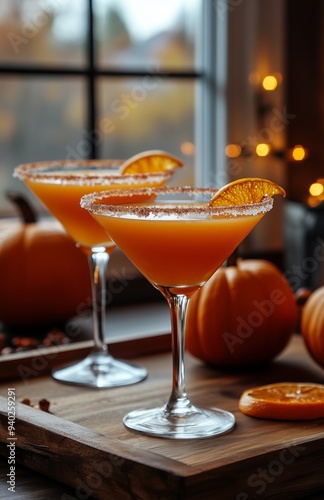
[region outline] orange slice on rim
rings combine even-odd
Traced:
[[[179,159],[166,152],[158,150],[150,150],[135,155],[130,158],[124,162],[121,168],[121,174],[137,174],[167,171],[173,170],[179,167],[183,167],[184,163]]]
[[[267,196],[273,197],[275,195],[279,194],[285,197],[286,193],[284,189],[275,183],[269,180],[260,178],[242,178],[232,182],[221,188],[217,192],[210,201],[210,205],[215,206],[229,206],[242,205],[261,202],[264,197]]]
[[[298,420],[324,418],[324,385],[312,383],[301,383],[288,382],[284,383],[276,383],[249,389],[243,392],[239,401],[239,408],[241,412],[252,417],[281,420]]]

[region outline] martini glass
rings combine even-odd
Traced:
[[[116,246],[106,233],[87,212],[80,207],[80,198],[84,195],[93,191],[121,189],[125,192],[130,188],[134,189],[145,186],[160,186],[165,184],[173,173],[170,171],[147,174],[120,175],[121,160],[76,160],[69,161],[40,162],[21,165],[15,168],[14,176],[19,177],[41,201],[44,205],[61,223],[80,249],[87,254],[91,273],[92,291],[93,325],[94,346],[90,354],[83,360],[72,365],[56,369],[52,372],[52,376],[58,381],[87,387],[106,388],[136,383],[144,379],[147,375],[146,369],[116,359],[109,354],[105,333],[106,305],[106,273],[110,255]]]
[[[131,429],[155,436],[184,439],[201,438],[224,433],[232,429],[235,424],[235,417],[229,412],[218,408],[200,409],[192,404],[185,391],[184,342],[185,323],[187,306],[191,297],[213,274],[273,205],[273,198],[267,197],[260,203],[241,206],[221,207],[213,207],[208,202],[217,191],[216,189],[182,188],[143,189],[128,191],[127,198],[122,191],[95,193],[82,198],[81,206],[89,211],[115,242],[146,277],[165,297],[170,307],[172,335],[173,380],[170,398],[164,406],[156,408],[135,410],[124,417],[124,424]],[[134,203],[129,203],[131,196]]]

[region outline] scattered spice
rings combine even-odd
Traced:
[[[39,404],[39,409],[46,412],[49,412],[50,404],[50,403],[47,399],[43,398],[45,399],[41,399],[38,404]]]
[[[46,346],[61,345],[66,344],[70,342],[70,340],[64,332],[58,329],[52,329],[46,336],[43,341],[43,345]]]
[[[21,401],[21,403],[34,408],[38,408],[40,410],[45,412],[50,413],[50,403],[46,398],[40,399],[37,406],[36,406],[32,404],[30,398],[26,397],[24,397]]]
[[[16,350],[21,348],[24,349],[31,349],[35,348],[39,346],[40,342],[39,340],[33,337],[24,337],[20,336],[18,337],[14,337],[11,342],[12,342],[13,347],[17,349]]]
[[[31,406],[31,400],[27,397],[26,397],[22,399],[21,403],[26,405]]]
[[[10,340],[9,336],[4,336],[2,339],[1,335],[5,335],[0,332],[0,355],[5,355],[19,352],[23,352],[39,348],[56,346],[63,345],[67,344],[71,342],[70,338],[65,334],[65,332],[58,328],[54,328],[47,333],[46,333],[45,337],[41,339],[36,337],[20,336],[15,336]]]

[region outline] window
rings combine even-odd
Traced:
[[[251,145],[269,129],[268,123],[260,123],[257,108],[259,90],[249,79],[256,72],[281,72],[284,84],[287,78],[284,69],[284,9],[282,3],[250,1],[156,0],[45,0],[1,0],[0,7],[0,177],[2,189],[0,193],[0,209],[2,214],[13,210],[5,198],[6,189],[18,190],[31,196],[20,181],[12,178],[13,169],[17,164],[32,161],[93,157],[104,158],[126,158],[140,151],[157,148],[166,150],[184,160],[188,167],[179,172],[174,182],[181,184],[222,185],[230,178],[249,176],[267,177],[285,186],[286,169],[283,160],[273,155],[262,159],[242,154],[238,159],[226,158],[225,151],[226,142]],[[245,242],[246,249],[277,250],[282,246],[282,211],[276,208]],[[267,113],[268,122],[285,113],[284,85],[280,85],[273,93],[263,95],[268,110],[277,109],[277,116]],[[287,126],[270,138],[278,149],[283,149]]]
[[[201,116],[204,108],[197,104],[204,86],[204,64],[201,43],[208,33],[200,28],[207,2],[200,0],[136,0],[79,0],[72,2],[65,0],[2,0],[0,7],[0,28],[2,33],[0,45],[0,175],[2,190],[0,194],[0,207],[3,213],[11,211],[5,196],[6,189],[18,190],[37,203],[20,181],[12,178],[13,169],[17,164],[34,161],[74,158],[126,158],[145,149],[164,149],[182,158],[188,166],[178,175],[176,183],[193,184],[201,174],[196,172],[199,142],[195,137],[206,133]],[[214,9],[211,1],[208,9]]]

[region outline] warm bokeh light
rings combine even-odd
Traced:
[[[270,148],[269,144],[263,143],[261,143],[256,146],[256,154],[261,157],[267,156],[270,152]]]
[[[233,158],[240,156],[241,152],[241,147],[237,144],[228,144],[225,148],[225,152],[228,157]]]
[[[309,188],[309,195],[307,201],[307,202],[310,207],[315,208],[324,203],[324,178],[318,178],[316,182],[312,183]]]
[[[295,145],[292,151],[292,156],[295,161],[302,161],[306,156],[306,150],[303,146],[299,145]]]
[[[324,191],[324,187],[321,183],[317,182],[314,183],[310,185],[309,190],[310,195],[314,196],[316,197],[322,195]]]
[[[278,86],[278,82],[277,78],[273,75],[268,75],[263,79],[262,84],[263,88],[268,91],[273,91]]]
[[[195,145],[191,142],[187,141],[189,142],[184,142],[180,145],[180,149],[183,154],[187,156],[191,156],[194,155],[195,151]]]

